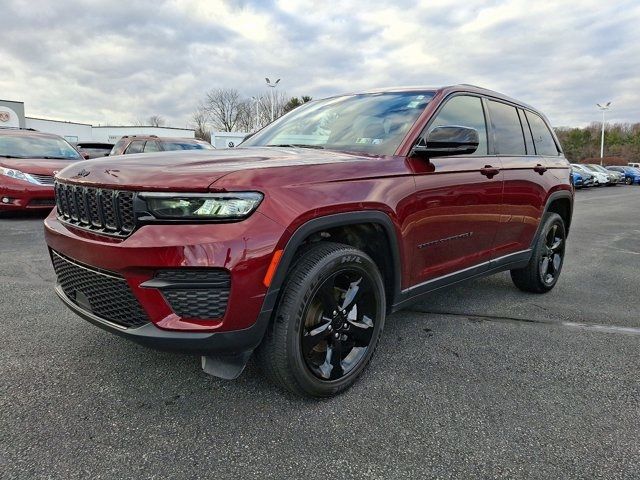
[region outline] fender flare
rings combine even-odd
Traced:
[[[387,304],[393,305],[401,290],[401,282],[402,274],[398,236],[393,222],[387,213],[376,210],[366,210],[327,215],[310,220],[298,227],[289,239],[286,244],[275,274],[265,296],[262,308],[256,323],[267,325],[273,310],[276,306],[278,298],[297,249],[309,235],[331,228],[350,225],[374,223],[382,227],[388,239],[391,251],[393,270],[393,287],[392,298],[388,299]]]
[[[565,199],[569,200],[570,206],[570,217],[572,217],[573,212],[573,208],[574,196],[571,191],[565,190],[560,190],[550,194],[547,199],[545,205],[541,218],[530,246],[532,248],[534,247],[540,233],[540,231],[543,225],[542,219],[549,210],[550,205],[555,201],[559,199]],[[566,225],[566,231],[568,237],[569,229],[570,225]]]

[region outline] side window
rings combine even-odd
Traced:
[[[489,100],[488,102],[491,121],[495,135],[497,155],[526,155],[523,131],[516,108],[512,106],[499,102]]]
[[[158,144],[156,141],[148,140],[145,145],[144,147],[144,151],[145,153],[150,152],[156,152],[160,151]]]
[[[559,153],[552,135],[547,126],[540,116],[527,111],[525,116],[528,118],[532,133],[537,155],[555,156]]]
[[[533,139],[529,125],[527,120],[525,114],[524,110],[518,108],[518,112],[524,135],[527,155],[536,155],[534,146]]]
[[[429,127],[429,131],[438,126],[462,126],[477,129],[479,137],[479,144],[478,148],[473,155],[487,155],[487,131],[482,103],[480,97],[464,96],[460,95],[452,98],[445,104]]]
[[[128,154],[141,153],[143,150],[144,145],[144,141],[140,140],[137,140],[132,142],[126,150],[125,153]]]

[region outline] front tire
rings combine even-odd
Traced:
[[[543,218],[543,224],[528,264],[525,268],[511,270],[511,277],[516,287],[523,291],[537,293],[545,293],[553,289],[559,278],[563,264],[566,244],[566,229],[562,217],[555,213],[547,213]]]
[[[374,261],[363,252],[346,245],[320,241],[306,249],[289,272],[274,317],[257,352],[258,361],[274,383],[291,392],[301,396],[328,397],[343,391],[353,384],[372,358],[384,325],[386,305],[383,279]]]

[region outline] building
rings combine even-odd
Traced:
[[[25,116],[24,102],[0,100],[0,127],[9,127],[32,128],[39,131],[58,135],[71,142],[95,142],[116,143],[123,135],[156,135],[160,137],[195,138],[195,131],[191,129],[168,127],[138,126],[94,126],[90,124],[39,118]]]
[[[0,127],[8,127],[25,128],[25,122],[24,103],[22,102],[4,100],[0,100]]]
[[[211,140],[211,144],[217,148],[217,149],[232,148],[239,145],[243,141],[247,135],[247,133],[241,132],[228,132],[210,131]]]

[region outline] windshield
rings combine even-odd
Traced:
[[[609,171],[603,167],[598,165],[588,165],[588,167],[594,171],[597,171],[603,173],[609,173]]]
[[[54,159],[77,160],[82,159],[77,151],[67,142],[63,139],[58,137],[32,136],[22,135],[6,135],[0,135],[0,157],[21,158],[41,158]]]
[[[433,97],[434,91],[420,91],[361,94],[336,97],[307,103],[279,119],[242,143],[242,146],[287,146],[330,149],[386,155],[392,155],[410,128]]]

